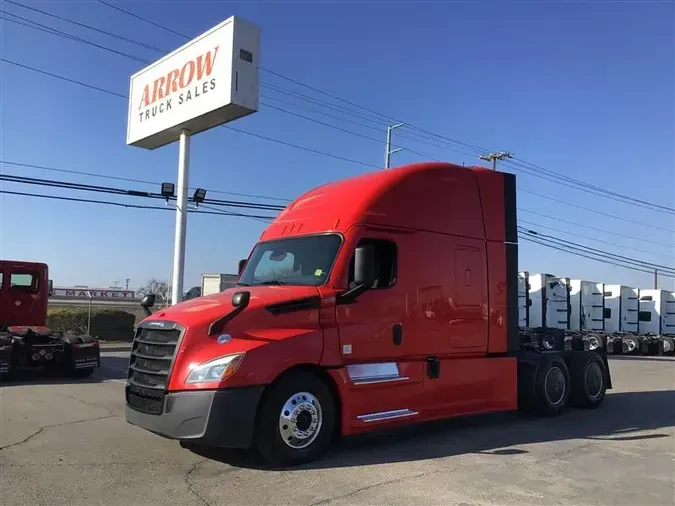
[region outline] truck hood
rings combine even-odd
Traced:
[[[294,286],[279,286],[233,287],[220,293],[191,300],[157,312],[142,322],[142,326],[152,328],[151,321],[168,321],[177,323],[187,329],[176,356],[168,390],[180,390],[211,387],[215,388],[220,385],[202,383],[186,384],[185,380],[191,369],[196,365],[218,357],[236,353],[246,353],[246,358],[235,376],[228,379],[228,386],[240,386],[249,384],[263,384],[273,379],[282,369],[297,363],[320,363],[323,345],[319,306],[320,300],[318,287]],[[249,303],[244,310],[228,321],[216,335],[208,336],[208,329],[213,322],[233,311],[232,296],[240,291],[247,291],[251,294]]]
[[[232,298],[235,293],[243,291],[250,292],[250,302],[241,315],[237,316],[233,322],[242,317],[247,313],[252,313],[264,308],[281,304],[299,302],[309,299],[318,298],[318,289],[313,286],[293,286],[289,285],[281,286],[241,286],[229,288],[219,293],[189,300],[173,306],[158,311],[144,320],[143,323],[155,320],[173,321],[179,323],[187,328],[209,324],[233,310]]]

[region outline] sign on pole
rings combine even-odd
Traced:
[[[188,130],[192,135],[256,112],[259,106],[259,27],[240,18],[231,17],[162,58],[131,76],[128,110],[127,144],[148,149],[153,149],[179,140],[181,131]]]
[[[127,144],[147,149],[153,149],[180,140],[178,171],[176,221],[172,293],[172,303],[177,305],[182,300],[189,171],[190,137],[195,134],[251,114],[257,111],[259,106],[259,27],[247,21],[233,16],[140,71],[131,76],[128,110]]]

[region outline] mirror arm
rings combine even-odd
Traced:
[[[337,294],[337,303],[340,304],[352,303],[361,295],[371,288],[369,285],[362,284],[355,287],[344,292]]]

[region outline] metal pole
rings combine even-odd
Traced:
[[[391,147],[391,141],[392,131],[397,128],[401,127],[405,125],[404,123],[400,123],[395,125],[389,125],[387,128],[386,142],[385,151],[385,161],[384,168],[387,169],[390,167],[390,155],[403,150],[403,148],[399,148],[392,150]]]
[[[186,223],[187,214],[189,170],[190,148],[190,134],[188,130],[182,130],[180,135],[179,148],[179,156],[177,190],[177,197],[175,231],[174,257],[172,283],[172,294],[171,301],[172,305],[180,303],[182,299],[185,252]]]
[[[390,150],[391,140],[392,128],[391,126],[387,126],[386,144],[385,149],[385,161],[384,168],[388,170],[390,163],[390,157],[391,153]]]
[[[654,271],[654,289],[658,289],[658,271],[656,268]]]
[[[88,318],[87,331],[87,335],[91,336],[91,326],[92,306],[92,296],[90,291],[85,292],[87,293],[89,301],[88,308]]]

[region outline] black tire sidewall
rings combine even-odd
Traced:
[[[578,355],[573,358],[570,367],[572,399],[575,405],[587,407],[595,407],[601,404],[604,399],[607,387],[607,369],[605,363],[598,353],[594,352],[584,352],[583,355]],[[596,364],[600,369],[602,376],[602,387],[600,392],[597,397],[592,397],[588,390],[586,378],[588,373],[589,368],[592,364]]]
[[[272,386],[270,390],[263,396],[256,428],[256,445],[259,452],[269,464],[276,466],[298,465],[316,459],[328,450],[331,443],[336,424],[336,417],[335,400],[330,390],[323,381],[313,374],[304,372],[291,373]],[[279,415],[284,404],[292,395],[303,391],[308,392],[315,396],[320,403],[323,419],[319,434],[316,438],[308,447],[300,449],[293,449],[284,442],[279,431]]]
[[[536,389],[536,398],[538,411],[544,414],[553,415],[557,414],[563,411],[567,405],[571,388],[570,374],[564,360],[559,355],[552,355],[543,360],[537,372],[535,387]],[[559,369],[563,374],[565,381],[565,390],[562,400],[557,404],[552,403],[546,392],[546,378],[548,373],[555,368]]]

